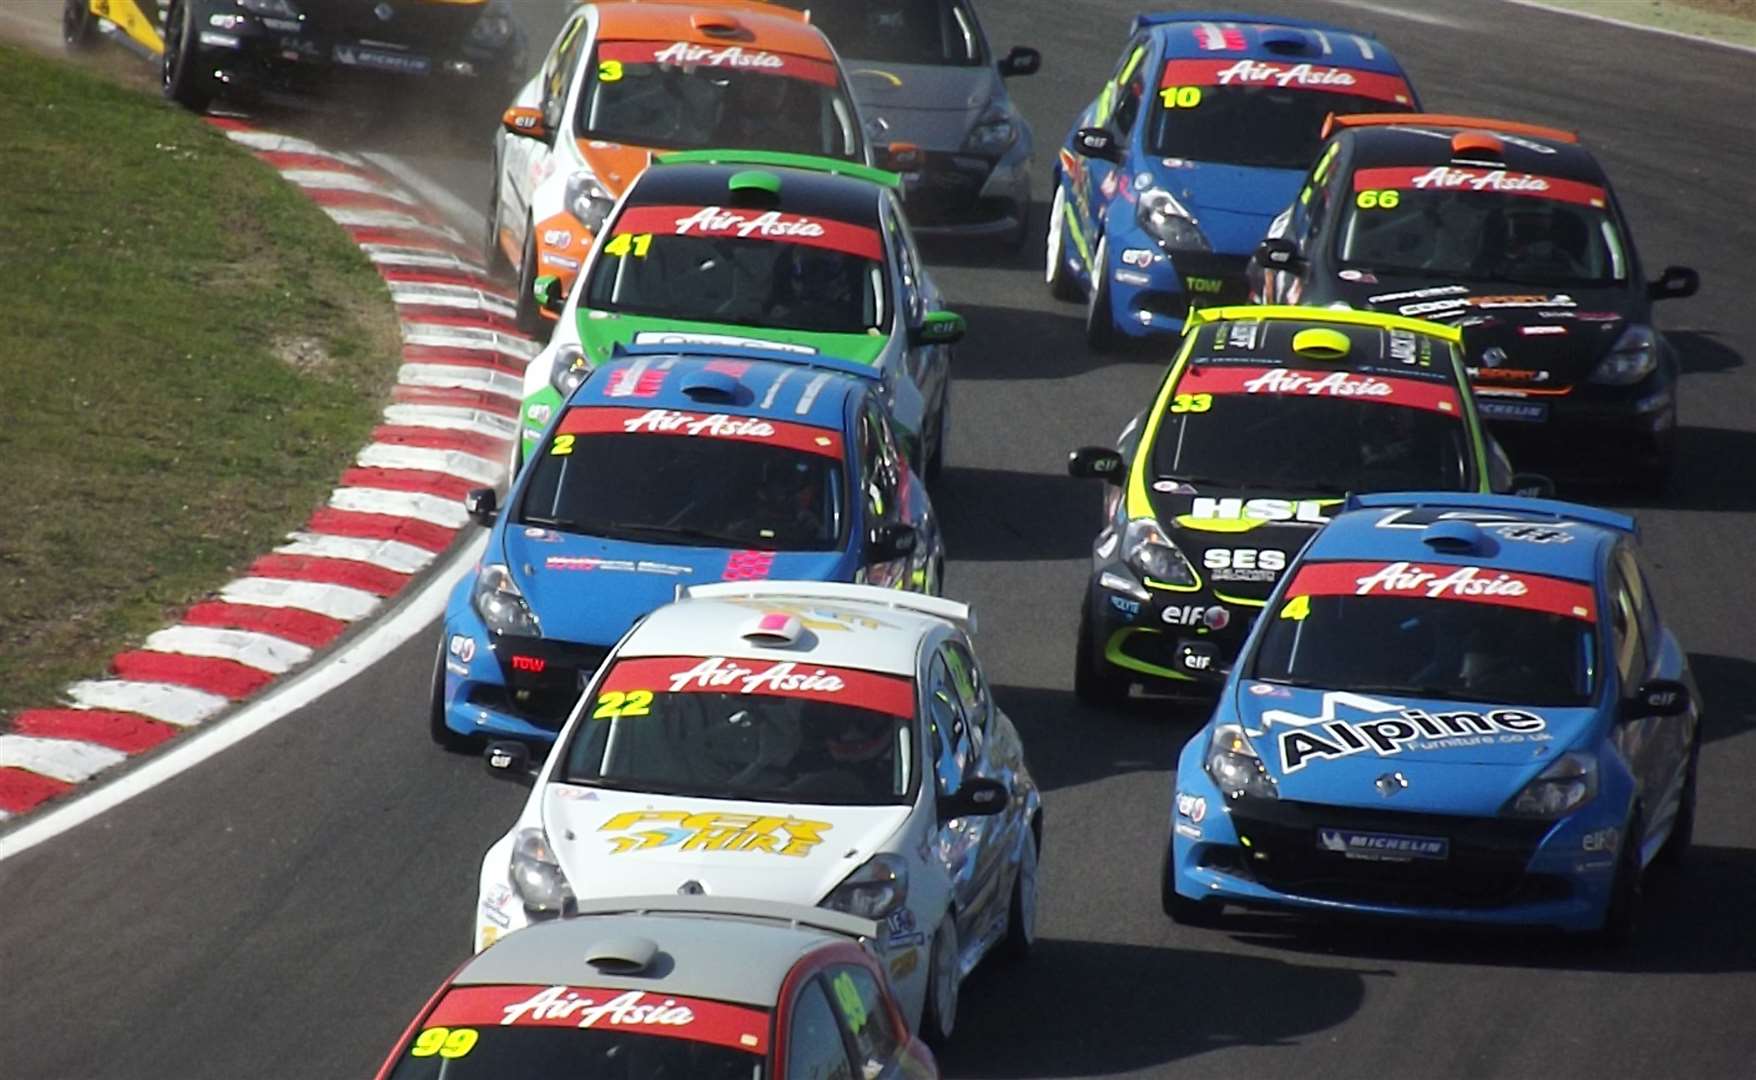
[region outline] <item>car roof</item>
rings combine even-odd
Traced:
[[[810,951],[877,928],[869,922],[856,931],[857,920],[837,920],[834,912],[810,917],[816,925],[785,919],[792,906],[745,900],[713,904],[713,898],[701,897],[668,907],[694,907],[702,910],[663,910],[666,898],[651,898],[657,910],[646,910],[645,897],[592,906],[610,910],[535,925],[505,937],[464,965],[453,978],[452,986],[513,985],[565,985],[662,992],[763,1008],[773,1008],[792,969]],[[589,963],[588,954],[625,954],[644,940],[657,946],[656,956],[646,971],[617,974],[614,966]]]
[[[1444,492],[1400,493],[1352,498],[1312,542],[1303,560],[1375,560],[1470,565],[1589,581],[1596,580],[1605,549],[1636,532],[1633,519],[1611,512],[1553,500],[1526,499],[1507,495],[1475,495]]]
[[[624,1],[598,4],[599,38],[614,40],[650,40],[681,41],[721,49],[732,47],[766,49],[833,63],[835,56],[820,30],[795,13],[784,9],[742,4],[678,3],[667,0]],[[708,28],[719,24],[739,28],[730,32]]]
[[[569,408],[604,406],[682,410],[753,416],[840,430],[845,426],[846,404],[870,379],[811,363],[812,357],[802,357],[795,363],[757,349],[715,349],[712,353],[690,354],[669,348],[623,350],[593,371],[569,399]]]
[[[645,170],[633,184],[624,206],[671,205],[707,207],[737,203],[728,185],[734,176],[755,171],[770,173],[779,180],[779,193],[759,207],[806,216],[824,217],[874,228],[880,227],[879,204],[885,189],[869,180],[819,171],[773,166],[754,167],[742,164],[707,164],[684,162]]]
[[[1492,165],[1514,171],[1606,186],[1608,177],[1592,154],[1580,144],[1518,131],[1497,130],[1489,120],[1480,125],[1422,121],[1418,117],[1409,121],[1341,128],[1353,139],[1352,169],[1403,166],[1441,166],[1455,163],[1481,163],[1480,152],[1472,150],[1453,151],[1452,138],[1464,131],[1493,136],[1501,144]]]
[[[1211,362],[1240,362],[1270,366],[1295,366],[1418,377],[1442,376],[1447,382],[1456,379],[1452,345],[1461,340],[1458,330],[1434,323],[1373,313],[1283,306],[1232,306],[1199,310],[1190,317],[1188,333],[1195,339],[1189,356],[1192,364]],[[1336,355],[1324,345],[1335,343],[1334,334],[1339,334],[1347,344],[1345,355]],[[1310,330],[1328,332],[1308,336]]]
[[[1151,26],[1169,59],[1244,59],[1280,63],[1306,63],[1403,76],[1404,70],[1389,49],[1378,38],[1361,31],[1312,20],[1231,13],[1177,12],[1137,16],[1136,26]]]
[[[722,656],[732,659],[796,662],[877,672],[913,679],[921,639],[957,618],[943,614],[963,606],[934,598],[920,598],[875,586],[737,582],[686,590],[681,600],[655,610],[625,641],[617,656]],[[795,642],[766,645],[746,638],[765,614],[780,613],[797,616],[802,628]]]

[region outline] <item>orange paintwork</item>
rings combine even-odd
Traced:
[[[1412,124],[1451,128],[1478,129],[1486,132],[1535,137],[1570,144],[1579,142],[1577,133],[1530,123],[1448,114],[1410,113],[1362,113],[1347,115],[1331,114],[1326,120],[1322,135],[1326,140],[1337,128]]]

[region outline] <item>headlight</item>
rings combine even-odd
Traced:
[[[1278,798],[1278,789],[1238,724],[1224,724],[1216,727],[1210,739],[1205,762],[1206,772],[1227,798],[1236,798],[1245,795],[1261,798]]]
[[[1630,325],[1589,376],[1589,382],[1621,386],[1632,385],[1646,378],[1656,367],[1656,341],[1652,328],[1642,325]]]
[[[899,856],[879,853],[851,874],[824,899],[820,906],[869,919],[882,919],[902,906],[906,900],[908,889],[908,866]]]
[[[1150,580],[1177,586],[1193,586],[1198,582],[1195,573],[1187,558],[1167,537],[1155,520],[1148,518],[1134,518],[1126,525],[1123,536],[1123,556],[1125,563]]]
[[[994,108],[984,113],[967,135],[964,146],[966,150],[989,153],[997,153],[1010,147],[1018,138],[1018,126],[1004,109]]]
[[[465,43],[466,47],[486,49],[496,49],[502,47],[513,37],[516,28],[512,16],[502,6],[492,6],[478,18],[467,35]]]
[[[473,606],[488,628],[498,634],[520,637],[536,637],[540,635],[540,626],[506,567],[498,564],[491,564],[484,567],[477,577],[472,595]]]
[[[566,401],[591,372],[592,368],[580,347],[575,345],[566,345],[558,347],[551,365],[550,383]]]
[[[1142,228],[1156,239],[1168,250],[1198,251],[1205,252],[1210,250],[1210,245],[1191,215],[1169,192],[1159,188],[1151,188],[1140,193],[1137,211],[1137,218]]]
[[[275,17],[295,20],[303,18],[301,12],[290,0],[237,0],[240,7],[247,11],[260,16]]]
[[[1505,811],[1508,815],[1552,820],[1577,809],[1595,796],[1598,785],[1598,765],[1595,757],[1584,753],[1570,752],[1560,757],[1527,785],[1509,804]]]
[[[528,828],[521,831],[516,838],[509,869],[509,881],[529,912],[559,915],[576,900],[543,829]]]
[[[567,208],[589,233],[596,237],[616,200],[591,172],[580,171],[570,175],[565,187],[564,197]]]

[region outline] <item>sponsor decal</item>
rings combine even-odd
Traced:
[[[539,426],[545,426],[553,415],[553,408],[550,404],[540,403],[531,405],[527,411],[527,417],[532,424]]]
[[[1586,852],[1614,852],[1619,848],[1620,834],[1619,828],[1609,827],[1588,832],[1584,834],[1581,840],[1581,848]]]
[[[1575,538],[1566,527],[1522,523],[1499,526],[1492,531],[1501,538],[1511,541],[1540,544],[1569,543]]]
[[[1323,850],[1340,854],[1352,859],[1405,862],[1417,859],[1444,860],[1449,856],[1449,841],[1444,838],[1365,832],[1320,826],[1318,833],[1318,846]]]
[[[693,573],[693,569],[687,566],[644,560],[605,559],[585,556],[551,556],[545,559],[545,569],[559,571],[592,572],[596,571],[653,574],[668,576],[686,576]]]
[[[918,927],[914,912],[905,906],[894,912],[884,920],[885,938],[887,944],[891,946],[918,946],[925,943],[925,935]]]
[[[656,689],[662,693],[708,693],[789,697],[845,704],[910,719],[915,711],[914,686],[909,678],[854,669],[803,664],[790,660],[774,662],[732,660],[724,657],[672,657],[631,658],[620,661],[607,676],[602,689],[619,691]]]
[[[674,331],[641,331],[634,336],[633,343],[637,345],[661,345],[702,344],[718,346],[745,347],[803,355],[818,355],[819,349],[798,344],[721,334]]]
[[[1210,548],[1202,554],[1202,563],[1211,578],[1218,581],[1273,582],[1287,566],[1286,552],[1274,549],[1236,548]]]
[[[1175,807],[1178,815],[1198,824],[1204,820],[1207,812],[1207,805],[1204,797],[1179,792],[1176,796]]]
[[[758,550],[742,550],[729,553],[726,565],[721,575],[724,581],[766,580],[770,575],[775,556],[774,551]]]
[[[1467,296],[1471,290],[1465,285],[1445,285],[1368,296],[1368,302],[1374,304],[1383,304],[1406,300],[1423,300],[1438,297]]]
[[[1177,518],[1178,525],[1186,521],[1292,522],[1318,525],[1327,524],[1329,519],[1325,512],[1326,508],[1340,504],[1340,499],[1302,500],[1272,498],[1202,497],[1193,498],[1189,512]]]
[[[1156,256],[1154,252],[1149,249],[1124,249],[1121,253],[1121,261],[1126,265],[1142,269],[1150,267],[1155,260]]]
[[[599,1029],[617,1028],[648,1035],[711,1043],[758,1053],[766,1052],[769,1017],[765,1011],[687,997],[636,990],[621,990],[559,985],[454,986],[426,1020],[429,1031],[434,1027],[529,1026]]]
[[[1135,271],[1123,269],[1116,269],[1112,275],[1113,279],[1119,283],[1138,287],[1142,287],[1150,284],[1151,280],[1149,276]]]
[[[913,973],[918,967],[920,950],[916,948],[910,948],[891,959],[889,965],[889,972],[892,979],[902,979]]]
[[[647,234],[765,240],[832,250],[878,262],[882,257],[882,245],[876,229],[826,218],[816,218],[775,210],[755,212],[712,206],[637,206],[624,209],[613,230],[615,236]]]
[[[559,434],[647,434],[762,443],[838,459],[844,454],[842,436],[838,430],[792,422],[720,413],[699,413],[663,408],[644,409],[612,406],[584,406],[571,408],[563,418],[559,430]]]
[[[601,833],[624,833],[608,838],[612,855],[674,847],[684,852],[699,851],[757,853],[802,858],[821,842],[833,824],[782,815],[761,815],[689,810],[642,810],[617,813],[597,829]]]
[[[828,86],[836,85],[836,73],[833,63],[796,55],[734,45],[719,47],[687,42],[607,41],[599,44],[598,51],[600,63],[611,61],[621,64],[654,64],[690,69],[709,68],[798,78]]]
[[[1311,63],[1281,64],[1250,59],[1227,61],[1173,59],[1165,63],[1160,87],[1219,86],[1290,88],[1347,95],[1403,105],[1412,104],[1412,92],[1404,80],[1394,75]]]
[[[1183,280],[1187,291],[1208,295],[1214,295],[1219,293],[1223,290],[1224,280],[1220,278],[1192,276],[1185,276]]]
[[[1140,602],[1113,594],[1109,596],[1109,601],[1113,607],[1127,617],[1132,618],[1138,615],[1140,610]]]
[[[1289,601],[1308,596],[1391,596],[1494,604],[1591,621],[1595,620],[1595,598],[1590,584],[1538,574],[1506,571],[1472,565],[1435,564],[1427,566],[1407,561],[1389,562],[1342,561],[1305,563],[1286,592]]]
[[[1253,394],[1367,399],[1383,403],[1456,415],[1461,415],[1457,388],[1441,381],[1364,374],[1356,372],[1303,370],[1281,367],[1197,364],[1176,384],[1178,393],[1205,393],[1218,395]]]
[[[1569,332],[1566,326],[1553,324],[1525,325],[1519,328],[1520,336],[1565,336]]]
[[[1525,197],[1539,197],[1599,208],[1607,206],[1607,193],[1603,188],[1593,184],[1502,169],[1473,169],[1450,166],[1428,167],[1390,167],[1361,169],[1354,172],[1353,187],[1356,192],[1384,190],[1447,191],[1487,192]]]
[[[474,638],[467,635],[452,635],[448,642],[448,653],[466,665],[475,656],[477,644]]]
[[[1378,280],[1373,272],[1357,269],[1348,268],[1337,271],[1337,275],[1341,280],[1364,284],[1376,284]]]
[[[483,917],[500,929],[507,929],[511,922],[510,908],[514,900],[514,894],[509,885],[497,884],[486,893],[481,901],[480,908]]]
[[[1160,612],[1160,618],[1166,625],[1188,627],[1202,626],[1207,608],[1203,605],[1168,605]]]
[[[551,252],[545,251],[541,256],[541,261],[546,264],[557,266],[564,269],[577,271],[581,264],[579,260]]]
[[[545,230],[542,236],[542,243],[547,246],[556,247],[566,247],[571,246],[573,239],[572,233],[567,230],[557,229]]]
[[[1366,696],[1340,691],[1324,693],[1317,717],[1282,709],[1265,709],[1260,719],[1264,728],[1281,728],[1275,737],[1283,772],[1290,775],[1314,761],[1334,760],[1365,753],[1391,758],[1406,749],[1429,751],[1508,742],[1548,741],[1547,720],[1539,714],[1511,707],[1480,712],[1463,710],[1436,712],[1418,708],[1405,708]],[[1344,711],[1364,715],[1344,715]]]

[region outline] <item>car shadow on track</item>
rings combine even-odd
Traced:
[[[1703,739],[1707,742],[1721,741],[1745,734],[1756,727],[1756,662],[1738,657],[1693,653],[1688,659],[1701,693],[1703,712]]]
[[[1751,484],[1747,470],[1737,466],[1756,459],[1756,431],[1682,425],[1677,429],[1677,459],[1664,495],[1656,499],[1635,494],[1619,487],[1613,474],[1602,480],[1569,479],[1560,484],[1559,498],[1633,513],[1645,509],[1710,511],[1732,513],[1756,512],[1756,485]],[[1541,472],[1544,462],[1533,459],[1528,466]]]
[[[964,985],[955,1040],[940,1059],[947,1075],[974,1077],[1042,1077],[1107,1075],[1151,1069],[1228,1046],[1287,1046],[1348,1021],[1364,1003],[1366,973],[1333,966],[1312,966],[1256,956],[1102,942],[1043,939],[1023,965],[985,964]]]
[[[1744,358],[1716,333],[1709,331],[1690,330],[1686,331],[1666,331],[1666,337],[1677,350],[1681,371],[1686,374],[1721,372],[1735,369],[1744,365]]]
[[[1131,772],[1171,772],[1184,743],[1210,716],[1211,704],[1156,697],[1135,697],[1119,710],[1099,710],[1083,704],[1068,690],[1000,685],[994,689],[995,698],[1016,726],[1027,749],[1027,760],[1033,776],[1044,791],[1070,788]],[[1170,784],[1167,779],[1162,807],[1150,808],[1149,818],[1169,817]]]
[[[1060,474],[955,466],[947,466],[932,496],[936,506],[946,508],[941,513],[948,553],[956,560],[993,561],[1031,561],[1087,558],[1100,527],[1101,503],[1099,485]]]

